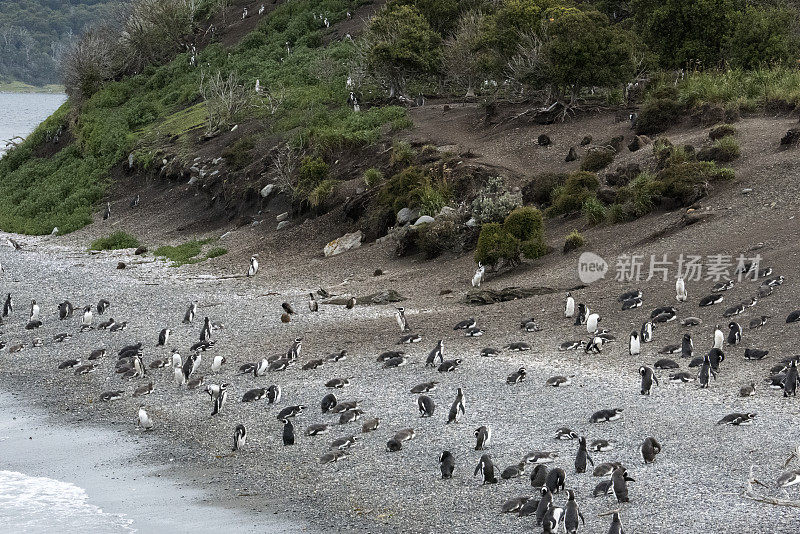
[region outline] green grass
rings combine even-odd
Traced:
[[[12,81],[10,82],[0,82],[0,92],[13,93],[49,93],[51,94],[64,93],[64,88],[62,85],[52,84],[41,86],[34,86],[18,81]]]
[[[176,246],[166,245],[157,248],[154,252],[154,256],[170,261],[172,267],[179,267],[183,265],[199,263],[208,259],[215,258],[227,254],[227,249],[220,247],[216,247],[209,249],[204,255],[203,250],[205,246],[216,240],[213,238],[207,238],[207,239],[190,241]]]
[[[140,242],[133,236],[123,231],[117,231],[106,237],[98,239],[92,242],[90,249],[95,251],[110,250],[115,250],[133,248],[137,248],[140,246]]]
[[[226,249],[222,247],[217,247],[210,249],[206,254],[206,258],[209,259],[219,257],[228,253],[227,249]]]

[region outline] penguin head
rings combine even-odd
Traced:
[[[547,488],[546,484],[545,486],[542,486],[541,491],[542,498],[543,498],[551,491]]]
[[[568,496],[568,501],[575,501],[575,495],[573,490],[569,489],[567,490]],[[585,438],[581,438],[584,440],[585,442]]]
[[[645,376],[647,372],[647,368],[645,366],[641,366],[639,369],[639,373],[641,376]]]
[[[639,333],[635,331],[632,332],[630,337],[635,340],[638,340],[639,336]]]
[[[581,436],[579,439],[579,444],[581,447],[585,447],[586,445],[586,441],[587,441],[585,436]]]

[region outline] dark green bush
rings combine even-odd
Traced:
[[[709,138],[713,141],[729,136],[733,136],[737,134],[737,129],[733,126],[729,124],[722,124],[712,128],[709,132]]]
[[[551,206],[547,210],[547,214],[551,216],[555,215],[575,212],[581,210],[585,201],[589,198],[594,197],[599,187],[599,181],[597,177],[594,173],[583,171],[579,171],[570,174],[565,182],[563,186],[556,188],[553,192],[553,201]]]
[[[409,143],[404,141],[398,141],[393,144],[390,158],[390,162],[393,166],[400,167],[406,167],[413,164],[416,153]]]
[[[382,182],[384,178],[380,170],[374,168],[370,168],[365,171],[363,177],[366,187],[371,189]]]
[[[613,162],[615,155],[615,151],[604,148],[596,148],[589,151],[581,162],[580,167],[581,171],[596,172],[605,168]]]
[[[523,256],[529,259],[535,259],[545,254],[547,250],[544,233],[544,223],[542,214],[538,209],[531,207],[519,207],[510,213],[504,221],[503,228],[506,232],[520,241],[520,250]]]
[[[301,200],[307,200],[312,191],[328,178],[329,170],[329,166],[319,157],[307,157],[302,162],[299,169],[299,176],[297,185],[295,191],[295,196]]]
[[[582,213],[586,217],[590,224],[595,225],[600,224],[606,220],[606,206],[594,196],[589,196],[584,202],[581,209]]]
[[[669,166],[658,173],[655,188],[661,196],[674,200],[684,206],[692,204],[707,194],[710,183],[720,180],[728,180],[733,178],[735,173],[730,169],[717,167],[713,162],[688,162]]]
[[[684,111],[684,107],[679,103],[670,99],[654,99],[645,104],[638,115],[636,122],[636,133],[639,135],[651,135],[663,132],[676,123]]]
[[[443,220],[428,224],[418,226],[417,241],[417,246],[424,255],[426,259],[432,259],[455,247],[457,238],[454,222],[450,220]]]
[[[448,201],[451,195],[450,190],[446,183],[432,178],[429,174],[419,167],[413,166],[405,169],[383,183],[378,193],[378,203],[385,207],[391,207],[395,214],[403,208],[418,208],[426,214],[433,215]]]
[[[575,250],[584,246],[585,242],[584,238],[577,230],[573,230],[567,237],[564,244],[563,249],[563,253],[567,253],[573,250]]]
[[[140,242],[133,236],[123,231],[117,231],[104,238],[99,238],[92,242],[90,249],[93,250],[113,250],[133,248],[137,248],[140,246]]]
[[[551,203],[553,191],[559,186],[563,185],[568,177],[568,173],[544,173],[534,176],[532,180],[522,188],[522,198],[524,203],[535,203],[541,205],[547,205]]]
[[[713,161],[717,163],[726,163],[737,159],[740,155],[740,148],[738,142],[735,137],[729,135],[715,141],[712,146],[701,150],[697,155],[697,159],[701,161]]]
[[[226,148],[222,153],[222,157],[225,158],[227,165],[234,169],[242,169],[252,162],[252,158],[250,152],[255,146],[253,139],[249,137],[245,137],[238,140],[234,143]]]
[[[474,258],[476,262],[494,268],[502,261],[507,265],[512,266],[518,264],[520,259],[520,241],[509,233],[498,223],[487,223],[482,226],[480,233]]]

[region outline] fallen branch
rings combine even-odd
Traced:
[[[743,495],[748,499],[772,505],[800,508],[800,501],[795,501],[768,496],[761,496],[756,493],[753,488],[753,484],[757,484],[765,488],[769,487],[755,479],[753,473],[755,466],[751,465],[748,479],[747,488]]]

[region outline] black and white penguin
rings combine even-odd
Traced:
[[[752,421],[757,415],[756,413],[732,413],[725,416],[717,422],[717,425],[721,425],[744,426],[750,425]]]
[[[327,413],[339,403],[336,397],[333,393],[328,393],[322,398],[321,403],[321,412],[325,415]]]
[[[207,341],[211,339],[213,328],[209,317],[204,317],[204,324],[201,330],[200,337],[200,341]]]
[[[697,326],[703,323],[702,319],[701,319],[697,317],[690,316],[685,318],[681,321],[681,325],[687,327]]]
[[[357,409],[351,409],[341,412],[338,423],[342,425],[350,423],[359,420],[361,416],[364,412],[362,410],[355,408]]]
[[[687,292],[684,280],[682,277],[678,277],[675,284],[676,298],[677,302],[685,302],[688,297],[688,292]]]
[[[567,427],[560,427],[555,433],[554,437],[558,440],[571,440],[578,439],[578,434],[574,431]]]
[[[291,361],[295,361],[300,357],[302,349],[302,344],[303,338],[297,336],[292,343],[286,354],[286,358]]]
[[[476,438],[476,443],[475,450],[484,450],[486,446],[490,444],[491,440],[492,432],[490,427],[486,425],[482,425],[475,430],[474,434]]]
[[[455,399],[450,409],[447,423],[456,423],[465,412],[464,395],[463,389],[460,386],[457,390],[457,394]]]
[[[759,329],[765,325],[770,316],[763,315],[758,318],[754,318],[750,320],[749,327],[751,329]]]
[[[471,282],[473,287],[479,288],[481,284],[484,280],[485,272],[485,268],[479,261],[478,266],[472,278]]]
[[[482,357],[494,357],[499,355],[500,354],[500,350],[492,347],[487,347],[483,349],[482,348],[480,355]]]
[[[658,380],[654,373],[653,369],[647,366],[641,366],[639,369],[639,373],[641,376],[641,387],[640,391],[642,395],[650,395],[653,384],[659,385]]]
[[[413,387],[409,392],[416,394],[422,393],[426,393],[435,390],[438,384],[438,381],[430,381],[428,382],[421,383]]]
[[[325,383],[325,387],[333,389],[342,389],[350,384],[350,378],[335,378],[330,380]]]
[[[308,306],[310,311],[313,312],[318,312],[319,307],[317,301],[313,292],[309,293],[309,297]]]
[[[557,375],[551,377],[546,380],[545,385],[552,387],[563,387],[571,385],[571,378],[566,376],[561,375]]]
[[[124,392],[120,390],[113,391],[109,391],[102,393],[99,397],[101,401],[106,402],[111,402],[123,398]]]
[[[583,435],[579,440],[579,447],[578,451],[576,455],[575,463],[575,467],[576,473],[585,473],[587,466],[587,462],[594,466],[594,462],[588,453],[587,447],[587,443],[586,439]]]
[[[13,301],[11,293],[8,293],[4,305],[3,310],[2,317],[7,317],[13,313]]]
[[[541,495],[536,511],[536,517],[537,525],[542,525],[543,521],[548,509],[551,507],[553,498],[551,493],[549,489],[545,486],[540,489]]]
[[[241,402],[245,403],[254,402],[263,399],[266,395],[266,388],[255,388],[247,391],[243,396]]]
[[[58,307],[59,313],[59,319],[64,320],[67,318],[72,316],[74,310],[74,306],[68,301],[63,301],[65,302],[60,303]]]
[[[609,529],[608,534],[624,534],[623,527],[621,521],[620,514],[618,511],[614,511],[612,515],[612,522]]]
[[[555,534],[558,530],[564,514],[564,509],[560,507],[554,506],[551,502],[543,517],[542,524],[544,534]]]
[[[468,330],[476,327],[477,323],[474,318],[468,318],[456,324],[453,329],[456,330]]]
[[[165,328],[160,331],[158,338],[157,346],[165,346],[169,339],[171,332],[170,328]]]
[[[719,303],[723,301],[724,299],[723,295],[719,294],[714,294],[703,297],[699,302],[699,307],[706,307],[714,305]]]
[[[345,305],[345,309],[351,310],[356,306],[357,302],[357,300],[355,296],[350,296]]]
[[[493,462],[489,454],[483,454],[480,459],[474,471],[473,476],[476,476],[480,473],[483,479],[483,484],[496,484],[498,481],[495,475],[495,470]]]
[[[326,433],[330,430],[330,426],[327,424],[313,424],[308,426],[305,432],[306,436],[315,436]]]
[[[526,464],[525,462],[521,462],[515,465],[510,466],[503,470],[501,474],[501,479],[508,480],[520,477],[524,472]]]
[[[420,395],[417,400],[417,404],[419,412],[421,417],[433,417],[435,410],[435,404],[433,400],[429,396],[425,395]]]
[[[411,330],[408,324],[407,320],[405,316],[405,307],[397,307],[395,315],[396,321],[399,327],[401,332],[404,333],[408,332]]]
[[[594,334],[598,329],[598,324],[601,320],[600,314],[595,313],[591,313],[586,320],[586,326],[588,334]]]
[[[728,345],[734,345],[738,344],[741,340],[742,332],[742,327],[736,322],[732,322],[728,323],[729,331],[727,338]]]
[[[612,487],[614,495],[619,503],[629,502],[627,482],[635,482],[635,479],[629,476],[627,470],[623,467],[617,467],[612,474]]]
[[[612,441],[604,439],[594,439],[589,445],[589,450],[595,452],[607,452],[613,449],[613,445]]]
[[[104,321],[98,324],[98,328],[103,330],[110,329],[116,324],[116,320],[112,317],[105,321]]]
[[[706,354],[698,375],[698,380],[700,387],[704,389],[709,387],[709,382],[711,377],[716,378],[716,371],[712,367],[710,358],[709,354]]]
[[[92,311],[92,305],[88,305],[84,307],[81,322],[81,327],[80,325],[81,330],[86,330],[92,328],[92,322],[93,316]]]
[[[681,344],[681,357],[686,358],[691,358],[693,355],[693,350],[694,348],[692,338],[690,333],[684,333]]]
[[[520,367],[518,370],[508,376],[505,382],[510,385],[518,383],[522,381],[526,378],[526,371],[525,367]]]
[[[547,476],[546,482],[545,484],[547,488],[552,494],[556,494],[565,489],[566,472],[561,468],[556,467],[550,470]]]
[[[146,431],[152,430],[154,426],[153,422],[146,410],[144,404],[141,404],[138,409],[137,420],[137,427],[139,427]]]
[[[668,378],[670,382],[677,383],[687,383],[695,379],[690,373],[686,372],[678,372],[670,374]]]
[[[573,490],[567,490],[568,496],[568,501],[565,508],[564,519],[564,526],[566,534],[576,534],[579,527],[579,520],[585,527],[585,521],[575,499],[575,495]]]
[[[362,425],[362,433],[368,433],[374,431],[378,429],[380,425],[380,419],[376,417],[366,421]]]
[[[257,259],[258,254],[251,255],[249,268],[247,273],[247,277],[252,277],[256,275],[258,271],[259,267],[259,263]]]
[[[577,340],[575,341],[566,341],[561,343],[558,350],[561,351],[576,350],[584,347],[586,343],[584,340]]]
[[[784,397],[792,396],[796,396],[797,389],[799,381],[797,363],[795,359],[792,359],[791,361],[783,383],[783,393]]]
[[[270,385],[267,389],[267,399],[269,404],[275,404],[281,401],[282,395],[282,388],[278,385]]]
[[[192,301],[189,305],[183,319],[183,324],[189,324],[193,323],[195,317],[197,312],[197,301]]]
[[[796,470],[786,471],[779,475],[776,481],[777,486],[785,490],[785,488],[800,484],[800,469],[794,469]]]
[[[129,205],[131,209],[138,207],[140,203],[140,196],[141,195],[137,194],[131,200]]]
[[[622,311],[629,310],[638,308],[643,305],[643,300],[640,298],[635,298],[627,300],[622,302]]]
[[[719,325],[716,325],[715,328],[714,335],[713,348],[722,349],[723,344],[725,339],[725,336],[721,329]]]
[[[676,369],[680,367],[678,363],[671,359],[667,358],[663,358],[658,360],[654,363],[654,369],[667,370]]]
[[[516,342],[508,344],[503,348],[513,352],[519,352],[531,350],[531,344],[524,342]]]
[[[227,390],[230,384],[224,383],[219,386],[218,390],[216,390],[216,394],[212,394],[213,406],[211,416],[216,415],[220,413],[227,401],[228,392]]]
[[[182,371],[185,378],[187,380],[189,379],[196,368],[198,364],[197,365],[198,353],[193,353],[188,356],[183,364]]]
[[[720,363],[725,360],[725,355],[723,351],[716,348],[711,348],[708,354],[711,365],[711,369],[718,372]]]
[[[740,397],[749,397],[755,395],[755,383],[751,382],[750,384],[746,385],[740,387],[739,394]]]
[[[443,356],[443,340],[439,340],[434,348],[430,352],[426,360],[426,365],[431,367],[435,366],[435,362],[438,357],[440,363],[444,363]]]
[[[153,392],[154,386],[152,382],[149,382],[148,384],[138,387],[133,393],[133,397],[138,397],[148,395]]]
[[[589,310],[587,306],[582,303],[578,303],[578,309],[575,322],[575,326],[583,325],[586,324],[587,319],[589,314]]]
[[[465,336],[468,337],[478,337],[483,336],[484,332],[479,328],[478,328],[472,327],[474,328],[470,328],[465,331]]]
[[[283,423],[282,440],[284,446],[291,446],[295,444],[295,439],[294,426],[289,418],[282,418],[281,421]]]
[[[103,216],[103,220],[107,220],[109,219],[111,215],[111,211],[110,202],[107,202],[107,204],[105,208]]]
[[[527,496],[521,496],[510,499],[503,504],[501,508],[501,513],[519,513],[523,507],[531,498]]]
[[[548,468],[546,464],[536,464],[531,474],[530,479],[532,487],[540,488],[545,487],[547,478],[549,472]]]
[[[640,332],[640,343],[649,343],[653,341],[653,337],[655,326],[652,321],[646,321],[642,326]]]
[[[103,315],[105,312],[110,306],[111,305],[109,300],[105,299],[99,299],[98,304],[97,303],[96,308],[98,315]]]
[[[639,355],[641,350],[640,342],[639,333],[633,330],[630,335],[629,348],[629,355]]]
[[[304,412],[307,406],[304,405],[292,405],[284,408],[280,411],[277,417],[278,420],[292,418]]]
[[[455,464],[455,460],[452,454],[448,451],[443,451],[439,457],[439,462],[441,474],[441,479],[452,479]]]
[[[37,321],[39,320],[40,308],[38,304],[37,305],[36,300],[32,300],[31,303],[29,321]]]
[[[651,437],[647,437],[642,444],[640,450],[641,455],[644,463],[646,464],[654,462],[657,454],[661,453],[661,445],[655,438]]]
[[[398,344],[407,344],[418,343],[422,341],[422,336],[418,334],[410,334],[408,335],[402,336],[398,342]]]
[[[247,434],[246,427],[242,424],[238,424],[235,429],[233,439],[233,451],[238,451],[242,449],[245,445]]]
[[[614,421],[620,419],[624,408],[615,408],[613,409],[606,409],[600,410],[592,414],[590,418],[590,423],[597,423]]]
[[[564,316],[566,318],[572,318],[575,313],[575,301],[570,292],[568,292],[565,299]]]
[[[554,462],[559,456],[558,452],[544,451],[531,451],[524,456],[524,461],[535,464],[550,463]]]

